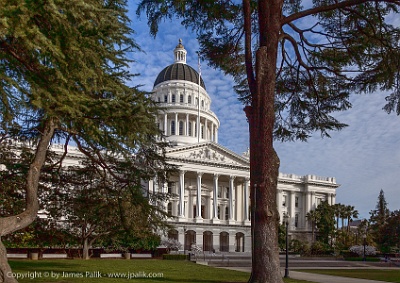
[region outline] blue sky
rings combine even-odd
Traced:
[[[329,177],[335,177],[340,186],[337,191],[336,202],[354,206],[360,213],[360,218],[369,218],[369,211],[375,208],[380,189],[383,189],[390,210],[400,209],[400,199],[399,195],[400,183],[400,118],[394,114],[389,115],[381,109],[385,103],[385,94],[377,92],[369,95],[354,95],[352,99],[353,109],[334,115],[341,121],[350,125],[342,131],[331,133],[332,138],[321,138],[317,132],[308,142],[288,142],[284,143],[276,142],[275,147],[281,159],[281,172],[299,175],[315,175]],[[147,20],[144,15],[138,19],[133,9],[130,16],[135,33],[135,39],[143,51],[133,55],[135,62],[131,67],[131,73],[141,73],[132,83],[142,85],[144,90],[150,91],[159,72],[165,67],[173,63],[173,50],[181,38],[188,53],[186,62],[197,70],[197,58],[198,44],[194,35],[189,31],[184,29],[177,20],[168,21],[161,23],[159,32],[156,38],[151,37],[147,24]],[[219,143],[237,153],[245,152],[249,145],[248,125],[243,110],[243,105],[238,101],[237,96],[233,90],[233,82],[231,78],[224,75],[221,71],[213,69],[207,66],[207,62],[202,62],[201,71],[208,93],[212,100],[212,109],[220,119],[221,125],[219,132]]]

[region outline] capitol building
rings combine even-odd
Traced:
[[[178,172],[169,177],[167,182],[161,183],[155,178],[147,184],[149,193],[170,193],[170,199],[162,204],[171,217],[167,221],[175,227],[168,232],[168,237],[178,240],[183,245],[185,250],[189,250],[194,243],[205,251],[236,252],[251,252],[249,160],[248,153],[238,154],[218,144],[218,132],[221,125],[219,119],[211,109],[211,100],[206,88],[206,84],[196,70],[186,64],[187,52],[180,41],[173,51],[174,63],[164,68],[155,80],[152,96],[162,109],[157,118],[157,123],[169,143],[166,153],[167,162],[178,167]],[[285,213],[290,214],[289,229],[289,237],[311,241],[311,226],[305,215],[321,202],[326,201],[331,205],[335,204],[336,190],[339,186],[334,178],[320,177],[312,175],[301,176],[280,173],[278,183],[277,206],[282,220]]]

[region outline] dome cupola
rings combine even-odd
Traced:
[[[182,44],[182,40],[180,39],[178,44],[174,50],[174,55],[175,63],[168,66],[161,71],[155,80],[154,87],[163,82],[176,80],[187,81],[197,84],[199,84],[199,75],[197,71],[190,66],[186,64],[186,58],[187,52]],[[203,80],[200,75],[200,86],[206,90],[205,84]]]

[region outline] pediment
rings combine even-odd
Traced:
[[[233,166],[248,167],[249,163],[248,159],[229,150],[217,144],[213,143],[204,143],[200,144],[186,146],[182,146],[168,149],[166,153],[167,158],[170,159],[184,161],[190,163],[200,163],[210,163],[229,166]]]

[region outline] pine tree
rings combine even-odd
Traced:
[[[370,211],[369,227],[369,231],[372,235],[373,239],[380,249],[382,249],[384,244],[384,228],[390,215],[390,212],[387,206],[388,205],[385,198],[383,189],[381,189],[379,194],[378,199],[375,210]]]
[[[157,110],[154,103],[147,94],[134,87],[129,86],[129,80],[133,78],[126,69],[131,62],[127,59],[130,52],[138,51],[139,48],[132,38],[132,33],[126,13],[126,0],[48,1],[13,1],[1,0],[0,8],[0,134],[15,141],[28,142],[34,150],[24,184],[20,189],[25,190],[26,208],[20,213],[0,218],[0,237],[28,226],[36,217],[39,206],[37,195],[39,181],[49,145],[55,141],[64,141],[66,146],[72,142],[99,167],[113,170],[106,162],[109,157],[126,159],[136,176],[147,178],[154,174],[157,168],[163,168],[162,151],[156,141],[156,137],[159,133],[154,118]],[[11,274],[4,245],[0,241],[0,282],[13,283],[17,281],[6,274]],[[140,153],[141,158],[133,161],[132,157]],[[122,181],[123,177],[113,174]]]

